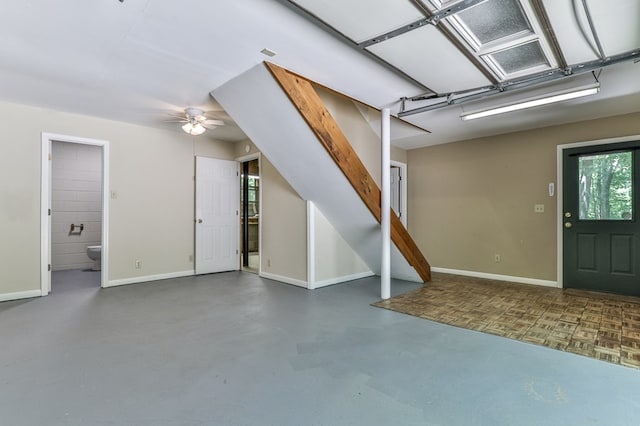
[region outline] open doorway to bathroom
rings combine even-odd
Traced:
[[[108,207],[108,143],[105,141],[42,133],[42,250],[41,254],[42,272],[42,296],[52,291],[57,293],[68,289],[105,287],[107,283],[107,272],[102,265],[107,265]]]
[[[260,270],[260,173],[259,157],[245,161],[241,161],[241,198],[241,211],[240,215],[241,223],[241,266],[243,271],[259,274]]]
[[[100,287],[102,235],[102,150],[100,146],[53,141],[51,151],[52,156],[51,165],[51,289],[54,293],[72,287]]]

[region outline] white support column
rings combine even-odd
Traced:
[[[382,242],[381,265],[381,298],[386,299],[390,298],[391,263],[390,261],[391,239],[390,223],[391,219],[390,214],[391,209],[390,192],[390,108],[382,108],[381,131],[381,164],[382,172],[381,205],[381,224]]]

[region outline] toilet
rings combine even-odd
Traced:
[[[101,250],[102,246],[100,245],[96,245],[92,246],[87,246],[87,256],[94,261],[94,265],[91,269],[95,271],[100,271],[101,269]]]

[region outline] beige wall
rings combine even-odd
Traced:
[[[557,182],[556,169],[556,146],[562,144],[640,134],[640,113],[552,127],[411,150],[408,163],[409,171],[408,176],[409,230],[432,266],[546,280],[556,281],[556,219],[557,197],[548,197],[548,183]],[[545,204],[545,212],[541,214],[534,213],[534,204]],[[501,254],[501,263],[494,262],[494,254]]]
[[[117,192],[117,198],[110,200],[110,254],[109,275],[111,280],[192,270],[194,264],[188,260],[193,252],[194,239],[193,224],[194,194],[194,154],[233,159],[233,144],[210,140],[205,137],[193,138],[179,131],[163,131],[114,121],[7,103],[0,103],[0,135],[0,236],[0,294],[36,290],[40,288],[40,184],[41,133],[46,132],[88,138],[102,139],[110,141],[110,189]],[[135,259],[142,260],[143,269],[135,270]]]
[[[235,158],[240,158],[249,155],[256,154],[260,152],[258,148],[249,140],[244,140],[246,141],[241,141],[234,144],[234,152]]]
[[[315,88],[318,94],[344,134],[379,187],[381,184],[381,142],[379,137],[374,131],[355,105],[353,101],[329,91],[319,88]],[[397,147],[391,147],[391,160],[406,163],[407,161],[407,151]]]
[[[261,255],[263,272],[300,281],[307,282],[307,205],[266,158],[262,155],[261,185],[262,191],[262,251]],[[337,279],[367,272],[370,270],[338,233],[316,207],[315,222],[315,281],[319,282]],[[258,149],[250,140],[236,143],[235,152],[237,158],[258,153]]]
[[[286,181],[263,154],[260,166],[262,199],[261,214],[262,240],[261,248],[262,272],[299,281],[307,282],[307,274],[306,203]],[[260,150],[249,140],[235,143],[235,157],[238,158],[249,155],[258,154]]]
[[[261,254],[262,272],[298,281],[307,281],[307,249],[306,216],[306,203],[286,181],[263,154],[260,166],[262,199],[261,214],[260,218],[262,231]],[[235,158],[240,158],[246,156],[260,153],[259,149],[249,140],[235,143]]]
[[[262,244],[261,248],[262,272],[301,281],[307,283],[307,225],[306,204],[273,166],[266,157],[262,155],[261,167],[262,210],[261,214],[262,230]]]

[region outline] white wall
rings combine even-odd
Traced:
[[[310,242],[313,246],[309,248],[312,253],[310,261],[314,263],[311,269],[309,280],[309,288],[316,288],[373,275],[370,269],[358,255],[339,234],[322,213],[313,203],[309,202],[307,207],[310,211]]]
[[[102,163],[102,147],[54,141],[52,145],[52,199],[51,232],[52,270],[81,269],[93,267],[93,262],[86,254],[86,246],[101,244],[102,214]],[[70,232],[71,224],[85,225],[81,233],[77,227],[74,232]]]

